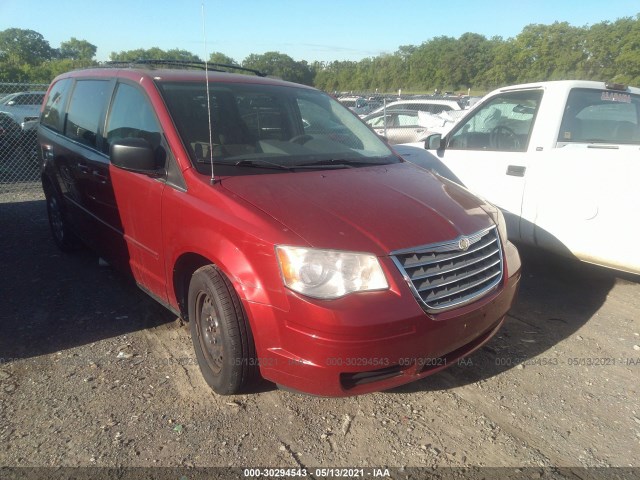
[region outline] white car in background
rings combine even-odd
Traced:
[[[454,99],[445,99],[424,98],[420,99],[407,99],[390,102],[375,110],[364,120],[369,119],[374,115],[381,115],[385,112],[389,115],[395,112],[416,112],[417,118],[415,124],[423,129],[420,135],[416,130],[415,141],[421,141],[428,135],[434,133],[445,133],[461,118],[467,113],[463,106],[463,104]]]
[[[409,110],[394,110],[392,111],[376,113],[365,116],[362,120],[380,136],[385,138],[391,145],[402,143],[417,142],[425,139],[429,132],[426,126],[420,124],[420,114],[424,112]]]
[[[492,91],[445,134],[432,134],[425,142],[394,146],[395,150],[407,160],[435,171],[466,186],[469,190],[495,204],[504,212],[510,239],[611,268],[640,274],[640,220],[640,196],[637,191],[640,180],[640,89],[617,84],[587,81],[553,81],[511,86]]]
[[[33,130],[37,124],[41,106],[46,92],[42,91],[28,91],[10,94],[0,98],[0,112],[4,112],[10,114],[18,124],[20,124],[23,130]]]
[[[370,113],[379,113],[386,109],[386,111],[399,110],[410,110],[427,112],[433,114],[439,114],[443,112],[460,111],[462,116],[463,108],[459,102],[453,99],[420,98],[422,99],[406,99],[389,102],[384,106],[380,107],[372,112]]]

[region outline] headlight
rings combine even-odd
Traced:
[[[505,218],[502,212],[499,208],[496,208],[496,217],[497,217],[495,221],[498,227],[498,231],[501,238],[503,244],[507,242],[508,238],[506,222]]]
[[[498,207],[485,201],[484,205],[481,206],[485,212],[490,215],[492,219],[497,226],[499,235],[501,240],[503,244],[506,244],[508,238],[507,234],[507,230],[506,221],[502,212]]]
[[[291,289],[306,296],[323,299],[332,299],[341,297],[354,292],[388,289],[388,284],[383,271],[375,255],[339,251],[287,246],[276,246],[276,252],[280,268],[285,285]]]

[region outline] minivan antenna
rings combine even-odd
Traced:
[[[208,57],[206,35],[205,8],[204,1],[201,4],[202,21],[204,45],[204,60],[205,72],[206,94],[207,103],[208,121],[209,143],[209,151],[211,171],[211,177],[210,181],[212,185],[215,183],[214,165],[213,156],[213,139],[212,130],[211,107],[209,83],[208,68]]]

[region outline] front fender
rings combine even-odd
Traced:
[[[173,189],[165,189],[163,200],[163,238],[165,257],[165,265],[169,303],[177,308],[179,301],[173,280],[174,268],[185,255],[196,255],[216,265],[230,280],[241,300],[268,305],[284,310],[289,308],[275,253],[274,244],[284,242],[305,245],[304,241],[269,217],[262,214],[249,204],[237,198],[231,199],[216,192],[215,198],[204,200]]]

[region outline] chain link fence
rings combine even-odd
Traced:
[[[39,175],[40,161],[39,149],[37,143],[37,129],[38,119],[47,84],[9,83],[0,83],[0,193],[14,193],[25,192],[40,189]]]

